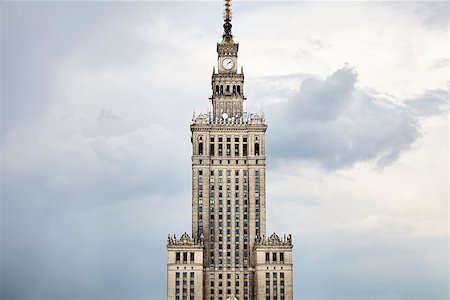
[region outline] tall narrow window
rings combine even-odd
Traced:
[[[194,262],[195,254],[196,253],[192,252],[190,254],[190,259],[191,263]]]
[[[237,93],[240,94],[241,93],[240,86],[239,84],[237,87]]]
[[[210,145],[210,155],[213,156],[214,156],[214,145],[212,142]]]
[[[203,155],[203,143],[199,143],[199,155]]]
[[[248,155],[248,150],[247,145],[245,142],[243,145],[243,155],[246,156]]]
[[[255,155],[259,155],[260,154],[260,150],[259,143],[255,143]]]

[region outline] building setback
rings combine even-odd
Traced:
[[[292,277],[292,240],[290,235],[285,235],[281,238],[274,233],[267,238],[266,233],[266,173],[265,134],[267,127],[264,116],[243,111],[243,102],[247,100],[244,94],[244,78],[243,69],[238,69],[238,44],[233,40],[229,0],[226,0],[222,41],[217,44],[218,66],[213,70],[211,86],[212,90],[212,112],[204,114],[194,115],[191,125],[192,157],[192,237],[185,233],[179,238],[169,235],[167,246],[168,254],[167,277],[167,300],[224,300],[228,299],[251,300],[293,300]]]

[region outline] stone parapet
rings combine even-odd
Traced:
[[[255,246],[287,246],[292,247],[292,238],[291,234],[286,235],[286,233],[284,236],[282,240],[276,233],[273,233],[269,238],[265,237],[267,236],[261,235],[257,237],[255,242]]]
[[[174,247],[178,246],[182,247],[191,246],[198,246],[203,247],[203,240],[201,237],[200,239],[192,238],[186,233],[185,233],[178,239],[177,239],[175,234],[173,235],[169,235],[168,238],[167,243],[167,247]]]

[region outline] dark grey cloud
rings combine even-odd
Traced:
[[[165,295],[166,235],[190,228],[190,162],[189,121],[193,104],[201,99],[186,100],[193,91],[187,88],[180,102],[180,92],[154,82],[155,77],[167,82],[160,73],[162,67],[169,68],[158,55],[162,51],[174,51],[181,60],[182,46],[177,49],[145,42],[133,33],[139,26],[151,27],[160,16],[181,23],[180,30],[190,22],[179,13],[191,4],[152,3],[2,3],[1,30],[2,57],[1,138],[1,168],[0,172],[1,210],[0,299],[163,299]],[[149,66],[145,87],[131,80],[115,81],[113,75],[123,73],[134,76],[132,69],[144,63],[149,58],[159,62]],[[60,76],[67,66],[77,67],[68,80],[80,80],[79,76],[92,76],[93,84],[81,85],[79,91],[67,86]],[[146,116],[138,121],[132,118],[137,110]],[[96,74],[113,74],[104,80]],[[216,4],[196,4],[203,7],[211,7]],[[76,102],[67,101],[71,97],[79,97]],[[135,109],[126,113],[126,105]],[[100,108],[89,103],[103,103]],[[180,110],[174,110],[175,103]]]
[[[442,90],[430,91],[416,99],[407,101],[406,105],[397,105],[385,100],[379,95],[360,89],[357,85],[357,71],[348,67],[343,67],[323,80],[315,78],[306,79],[302,82],[300,90],[286,101],[274,104],[267,109],[271,112],[267,116],[270,127],[268,133],[268,149],[280,162],[295,159],[316,162],[326,169],[348,168],[362,161],[375,160],[377,165],[382,167],[396,160],[402,152],[410,148],[419,135],[417,114],[439,113],[447,92]]]

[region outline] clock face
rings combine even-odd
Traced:
[[[224,69],[228,70],[232,69],[234,65],[234,61],[230,58],[224,58],[222,62],[222,65]]]

